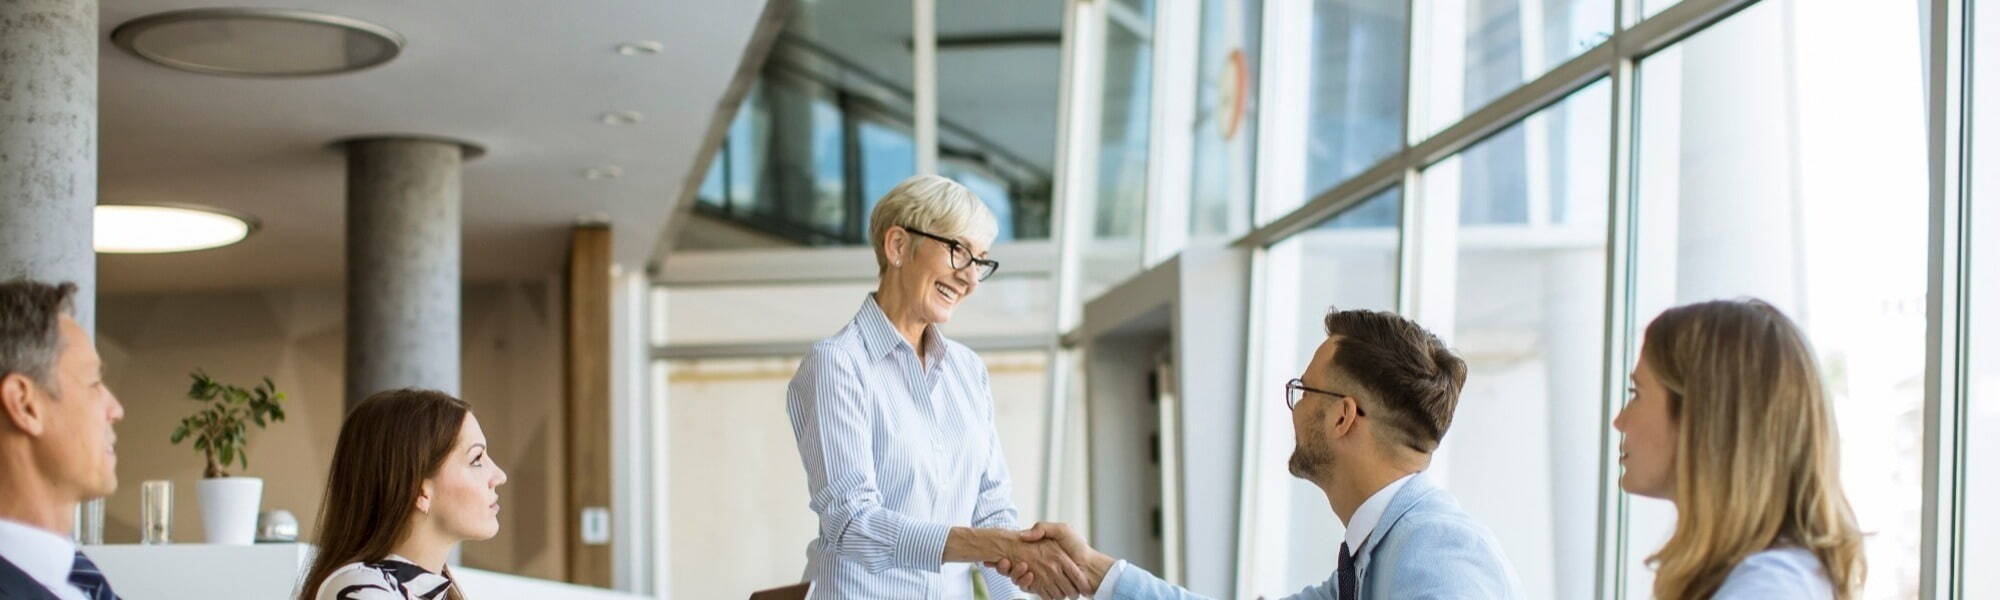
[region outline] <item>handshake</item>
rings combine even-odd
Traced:
[[[1086,598],[1092,596],[1116,560],[1091,548],[1083,537],[1065,524],[1042,522],[1024,531],[988,530],[989,547],[980,560],[990,568],[1009,577],[1023,589],[1045,598]]]

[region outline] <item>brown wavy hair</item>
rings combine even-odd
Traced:
[[[1642,359],[1669,393],[1669,410],[1678,426],[1673,477],[1679,516],[1670,539],[1646,561],[1657,570],[1653,596],[1670,600],[1710,598],[1734,567],[1753,553],[1780,546],[1795,546],[1816,555],[1839,600],[1857,597],[1866,575],[1863,540],[1839,479],[1839,445],[1833,411],[1813,352],[1801,330],[1779,310],[1760,299],[1707,301],[1668,309],[1646,328]]]
[[[298,600],[314,600],[319,588],[336,569],[349,563],[378,561],[388,556],[394,546],[408,536],[423,480],[435,474],[452,451],[470,407],[465,401],[436,390],[406,388],[375,393],[350,411],[341,428],[318,519],[319,551],[307,574]],[[447,594],[448,600],[465,600],[455,583]]]

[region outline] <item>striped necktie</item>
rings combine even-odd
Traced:
[[[84,592],[90,600],[119,600],[105,577],[93,562],[88,559],[82,552],[78,551],[75,556],[72,569],[68,579],[69,583]]]

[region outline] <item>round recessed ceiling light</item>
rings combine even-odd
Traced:
[[[661,54],[664,50],[664,46],[661,42],[648,40],[621,43],[616,46],[616,50],[619,54],[629,56],[648,56]]]
[[[388,28],[351,18],[301,10],[258,8],[207,8],[158,13],[126,22],[112,31],[112,42],[142,58],[172,68],[210,74],[257,77],[311,76],[352,72],[383,64],[397,56],[405,43],[403,37]]]
[[[123,205],[99,205],[94,208],[94,247],[97,252],[119,254],[171,253],[215,248],[234,244],[246,238],[256,228],[252,219],[210,209],[173,206]]]
[[[620,126],[638,124],[644,120],[644,114],[633,110],[622,110],[604,113],[601,118],[601,121],[608,125]]]
[[[605,180],[619,178],[622,174],[622,169],[614,165],[605,165],[586,169],[583,174],[584,178],[592,180]]]

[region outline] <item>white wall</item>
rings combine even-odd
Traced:
[[[817,517],[809,510],[805,476],[786,413],[784,391],[799,361],[795,358],[672,360],[667,386],[670,489],[667,514],[672,531],[670,599],[746,598],[753,591],[800,582],[806,561],[805,546],[817,535]],[[1047,355],[1041,352],[983,353],[990,371],[998,427],[1023,525],[1034,523],[1043,482]]]

